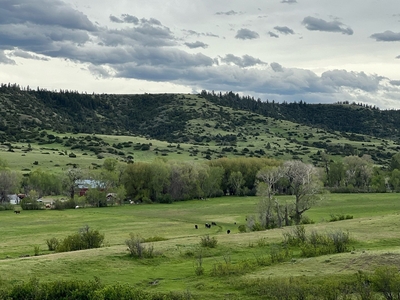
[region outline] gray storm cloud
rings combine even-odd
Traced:
[[[308,30],[313,31],[335,32],[339,32],[343,34],[349,35],[353,35],[353,30],[349,27],[346,26],[342,23],[338,21],[331,21],[329,22],[322,19],[315,18],[310,16],[307,17],[302,20],[302,23]]]
[[[259,59],[248,55],[244,55],[241,57],[236,56],[232,54],[227,54],[225,57],[221,58],[221,61],[225,63],[231,63],[238,66],[243,67],[249,67],[257,65],[263,65],[267,64]]]
[[[202,42],[198,41],[194,42],[191,43],[189,42],[184,43],[187,47],[193,49],[198,48],[202,48],[204,49],[208,47],[208,45]]]
[[[294,34],[294,31],[288,27],[286,26],[275,26],[274,29],[282,34]]]
[[[243,28],[239,30],[238,30],[235,37],[237,39],[247,40],[260,38],[259,37],[259,34],[257,32],[247,29]]]
[[[390,91],[390,99],[400,99],[400,88],[399,81],[361,72],[351,72],[344,70],[330,70],[319,75],[309,70],[284,66],[277,62],[267,63],[260,59],[251,55],[251,40],[260,38],[259,32],[242,27],[236,31],[236,35],[228,37],[236,43],[249,45],[248,50],[239,55],[225,45],[219,49],[213,49],[210,39],[219,40],[221,32],[218,28],[214,28],[215,34],[204,27],[198,31],[188,28],[182,29],[164,26],[157,18],[140,18],[130,14],[112,15],[106,14],[111,22],[110,28],[93,23],[86,15],[67,4],[58,0],[0,0],[0,64],[15,64],[18,58],[37,60],[48,60],[52,58],[66,59],[85,67],[97,77],[111,77],[140,79],[153,82],[168,82],[189,87],[195,90],[216,90],[241,92],[260,95],[271,99],[293,101],[305,100],[309,103],[314,101],[325,102],[341,101],[345,99],[355,101],[361,97],[370,97],[371,101],[378,99],[387,99]],[[348,35],[353,34],[353,30],[339,21],[328,21],[312,17],[305,17],[302,23],[306,29],[313,31],[336,32]],[[370,35],[377,41],[400,41],[399,34],[391,31]],[[285,26],[275,26],[274,30],[281,35],[295,34],[292,28]],[[206,53],[220,52],[212,56],[201,53],[192,54],[190,49],[198,49]],[[265,45],[285,42],[281,40],[266,39]],[[223,15],[232,16],[239,13],[233,11],[219,12]],[[279,37],[276,33],[270,31],[268,36]],[[234,18],[217,17],[210,13],[217,20]],[[297,3],[288,0],[281,3]]]
[[[377,41],[392,42],[396,41],[400,41],[400,32],[398,33],[396,33],[388,30],[382,33],[376,33],[369,36]]]

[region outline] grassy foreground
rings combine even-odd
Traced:
[[[306,214],[316,223],[304,226],[308,232],[315,230],[324,233],[339,229],[350,233],[352,252],[323,256],[312,258],[300,258],[296,252],[290,261],[269,265],[244,268],[241,272],[227,276],[215,276],[215,266],[229,263],[236,265],[266,258],[271,250],[271,245],[282,241],[284,232],[290,232],[291,228],[277,229],[259,232],[239,233],[238,226],[244,224],[247,216],[255,214],[258,197],[232,197],[216,198],[205,201],[192,201],[161,205],[128,205],[120,207],[92,208],[58,211],[51,210],[35,211],[22,211],[19,216],[10,211],[0,211],[1,236],[0,241],[0,284],[5,285],[36,277],[41,281],[74,279],[87,281],[97,277],[104,283],[127,283],[142,289],[152,291],[189,291],[194,297],[218,299],[251,299],[236,283],[256,278],[302,276],[317,278],[336,275],[345,276],[363,270],[369,271],[383,264],[398,265],[400,261],[400,232],[398,228],[400,221],[400,203],[398,194],[332,194]],[[46,240],[53,237],[62,238],[75,232],[85,224],[105,234],[105,248],[63,253],[53,253],[47,250]],[[144,238],[160,237],[167,240],[150,243],[158,255],[150,259],[134,259],[129,257],[124,243],[130,233],[140,234]],[[218,239],[216,248],[199,247],[200,237],[207,234]],[[353,219],[328,223],[331,214],[353,215]],[[200,256],[204,274],[199,276],[194,273],[200,262]],[[203,225],[207,222],[217,222],[210,230]],[[40,256],[34,256],[34,246],[40,247]],[[196,223],[200,229],[193,228]],[[280,198],[284,201],[291,198]]]

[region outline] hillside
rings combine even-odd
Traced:
[[[303,102],[290,104],[265,102],[248,97],[241,97],[232,93],[218,94],[202,92],[198,95],[153,94],[135,95],[82,94],[69,91],[52,92],[44,90],[21,89],[16,85],[0,85],[0,143],[5,157],[37,152],[64,156],[74,154],[61,162],[69,164],[68,159],[85,156],[93,166],[96,160],[109,155],[116,156],[124,160],[150,160],[157,156],[184,159],[210,159],[227,156],[267,156],[279,159],[300,159],[318,164],[321,160],[320,153],[325,152],[334,160],[344,156],[369,154],[377,165],[387,166],[392,155],[398,151],[400,111],[382,111],[376,108],[353,104],[311,105]]]

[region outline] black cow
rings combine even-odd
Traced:
[[[227,230],[227,234],[230,234],[230,230]]]
[[[217,224],[214,222],[212,222],[212,225],[216,226]]]
[[[20,214],[20,210],[15,210],[15,212],[14,210],[15,214]]]
[[[209,223],[205,223],[205,227],[207,228],[211,228],[211,225]]]
[[[195,229],[198,229],[198,225],[195,225]]]

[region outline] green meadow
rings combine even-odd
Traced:
[[[300,257],[298,250],[293,250],[292,258],[288,261],[265,265],[258,263],[270,255],[273,247],[281,244],[284,232],[292,232],[293,227],[254,232],[240,233],[237,226],[246,224],[246,218],[256,213],[259,197],[225,197],[165,204],[129,205],[101,208],[84,208],[60,211],[54,210],[24,211],[17,215],[10,211],[0,211],[0,283],[5,285],[36,278],[42,282],[73,279],[87,281],[96,278],[107,284],[126,283],[141,289],[160,292],[177,291],[188,291],[196,299],[255,299],[240,287],[240,283],[257,278],[273,278],[305,276],[312,279],[340,276],[350,276],[361,270],[369,272],[384,264],[395,265],[400,264],[400,197],[399,194],[330,194],[305,214],[315,223],[304,226],[307,232],[327,233],[339,230],[350,233],[351,247],[348,252],[307,258]],[[61,239],[76,232],[86,224],[106,235],[103,248],[70,252],[56,253],[47,250],[46,240],[55,237]],[[125,242],[131,232],[147,239],[156,241],[144,243],[145,247],[154,246],[154,257],[138,259],[129,257]],[[245,266],[238,271],[227,275],[216,275],[215,267],[228,264]],[[207,235],[216,238],[218,242],[215,248],[200,247],[200,239]],[[329,222],[333,215],[349,215],[352,219]],[[198,276],[195,271],[200,263],[205,273]],[[208,229],[203,225],[208,222],[218,224]],[[292,201],[291,197],[279,197],[279,201]],[[39,255],[34,256],[35,247],[40,249]]]

